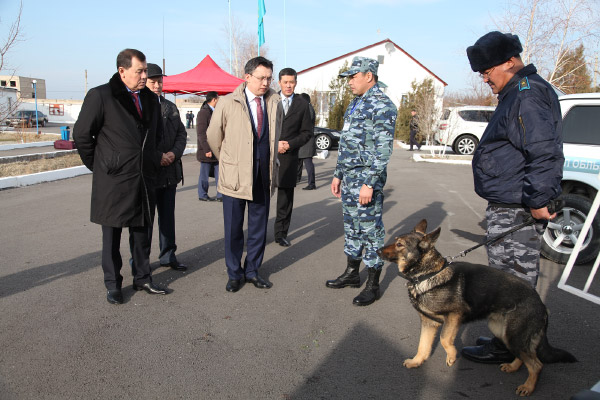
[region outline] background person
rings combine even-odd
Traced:
[[[264,255],[270,200],[277,181],[277,153],[281,119],[281,111],[278,112],[280,97],[270,86],[273,78],[273,63],[263,57],[257,57],[248,61],[245,66],[245,82],[238,86],[234,92],[220,99],[213,114],[207,133],[209,146],[221,165],[217,190],[223,194],[223,213],[225,237],[225,259],[229,278],[226,287],[228,292],[236,292],[240,289],[243,279],[258,288],[267,289],[272,286],[258,274]],[[243,266],[241,262],[244,245],[244,215],[247,207],[248,213],[247,251]]]
[[[417,111],[413,109],[412,111],[411,109],[411,119],[409,123],[410,145],[409,151],[413,151],[413,145],[416,145],[418,150],[420,150],[421,146],[420,142],[416,140],[416,135],[417,135],[419,131],[419,127],[418,122],[419,124],[418,116],[416,112]]]
[[[519,56],[523,49],[517,35],[493,31],[479,38],[474,45],[467,48],[467,54],[472,70],[479,73],[484,81],[498,97],[498,104],[474,153],[472,165],[476,193],[489,202],[486,212],[488,240],[533,217],[537,222],[508,235],[500,241],[487,246],[489,265],[522,278],[535,288],[538,280],[541,237],[548,220],[557,216],[549,213],[547,205],[560,195],[564,158],[562,148],[562,117],[557,95],[551,85],[539,76],[533,63],[525,66]],[[461,349],[464,357],[473,361],[488,363],[511,362],[514,358],[499,339],[480,338],[479,345]]]
[[[214,201],[212,200],[222,201],[222,195],[218,190],[214,199],[208,196],[209,182],[209,177],[212,175],[217,183],[219,178],[219,168],[218,161],[212,152],[208,144],[206,132],[208,128],[214,109],[219,99],[217,92],[211,91],[206,94],[206,98],[197,116],[196,131],[197,129],[197,141],[198,149],[196,155],[197,159],[201,164],[198,185],[198,199],[201,201]]]
[[[287,236],[291,220],[298,167],[298,152],[301,146],[308,142],[313,135],[314,126],[310,117],[309,104],[300,96],[295,95],[294,91],[297,84],[297,72],[291,68],[284,68],[279,73],[279,83],[283,113],[281,133],[279,144],[278,156],[280,164],[279,169],[279,178],[277,196],[277,213],[274,225],[275,242],[284,247],[290,246]]]
[[[163,76],[162,69],[156,64],[148,63],[148,77],[146,86],[158,96],[161,112],[163,127],[163,135],[157,146],[158,150],[162,153],[161,164],[155,184],[156,203],[158,216],[159,242],[160,251],[159,255],[160,265],[184,272],[188,267],[178,261],[175,253],[177,249],[175,231],[175,208],[176,188],[183,178],[183,171],[181,159],[187,143],[187,133],[184,127],[176,105],[162,96]]]
[[[77,121],[74,126],[73,137],[82,161],[92,172],[91,221],[102,226],[102,263],[108,303],[123,304],[121,267],[123,263],[120,252],[122,227],[128,227],[133,261],[133,288],[153,294],[167,294],[166,290],[153,285],[149,260],[151,245],[150,239],[155,201],[154,192],[154,181],[163,155],[156,147],[156,142],[163,135],[160,108],[156,95],[146,88],[147,68],[145,55],[136,49],[126,49],[117,54],[117,71],[108,83],[92,89],[86,95]]]
[[[354,57],[350,70],[339,75],[348,78],[348,85],[356,96],[349,105],[344,116],[344,125],[338,151],[338,158],[331,186],[332,195],[342,199],[345,242],[343,251],[347,256],[347,267],[344,273],[337,278],[326,282],[326,286],[331,288],[360,287],[359,267],[362,259],[368,270],[368,280],[362,292],[353,299],[353,304],[359,306],[370,305],[379,298],[379,279],[384,262],[377,254],[377,250],[383,247],[385,234],[382,218],[383,200],[383,188],[387,179],[387,166],[393,150],[393,141],[397,110],[394,104],[381,90],[377,82],[378,61],[365,57]]]
[[[298,167],[297,184],[301,181],[303,166],[306,166],[308,185],[301,189],[306,190],[316,190],[315,171],[314,164],[312,159],[316,154],[316,144],[314,134],[314,127],[316,119],[316,115],[313,107],[311,103],[310,96],[306,93],[302,93],[301,96],[308,102],[310,116],[313,127],[313,133],[310,138],[309,141],[300,148],[298,154],[299,161],[298,162]]]

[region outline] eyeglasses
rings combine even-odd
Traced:
[[[479,73],[479,76],[483,79],[489,79],[492,72],[496,67],[497,66],[495,66],[490,69],[486,71],[482,72]]]
[[[251,76],[252,76],[258,80],[262,82],[265,81],[269,84],[272,82],[273,78],[272,76],[268,77],[258,77],[251,74]]]

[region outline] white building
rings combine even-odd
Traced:
[[[406,97],[412,91],[411,84],[414,80],[419,83],[428,78],[432,78],[438,99],[440,109],[442,104],[444,89],[447,85],[444,81],[405,51],[389,39],[381,41],[346,54],[298,72],[298,88],[297,93],[305,92],[311,94],[316,92],[318,109],[316,110],[320,125],[324,126],[330,107],[335,99],[335,95],[329,87],[330,82],[337,76],[341,67],[347,62],[350,67],[354,56],[363,56],[378,60],[379,64],[378,73],[379,81],[388,86],[383,90],[398,107]]]

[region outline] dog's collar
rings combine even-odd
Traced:
[[[444,270],[449,264],[447,261],[445,261],[443,267],[439,270],[438,271],[422,275],[419,276],[414,278],[409,277],[400,272],[399,273],[402,277],[406,279],[410,282],[415,285],[417,285],[435,276]]]

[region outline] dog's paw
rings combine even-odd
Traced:
[[[404,367],[409,368],[416,368],[423,364],[424,360],[417,360],[416,357],[412,359],[406,359],[403,364]]]
[[[508,373],[512,373],[517,371],[520,368],[517,366],[513,365],[513,363],[504,363],[500,365],[501,372],[502,371]]]
[[[446,365],[450,367],[451,366],[455,363],[456,359],[456,356],[450,357],[452,356],[447,356],[446,361]]]
[[[533,392],[534,391],[534,387],[532,387],[526,384],[525,384],[518,386],[518,387],[515,393],[522,397],[530,396]]]

